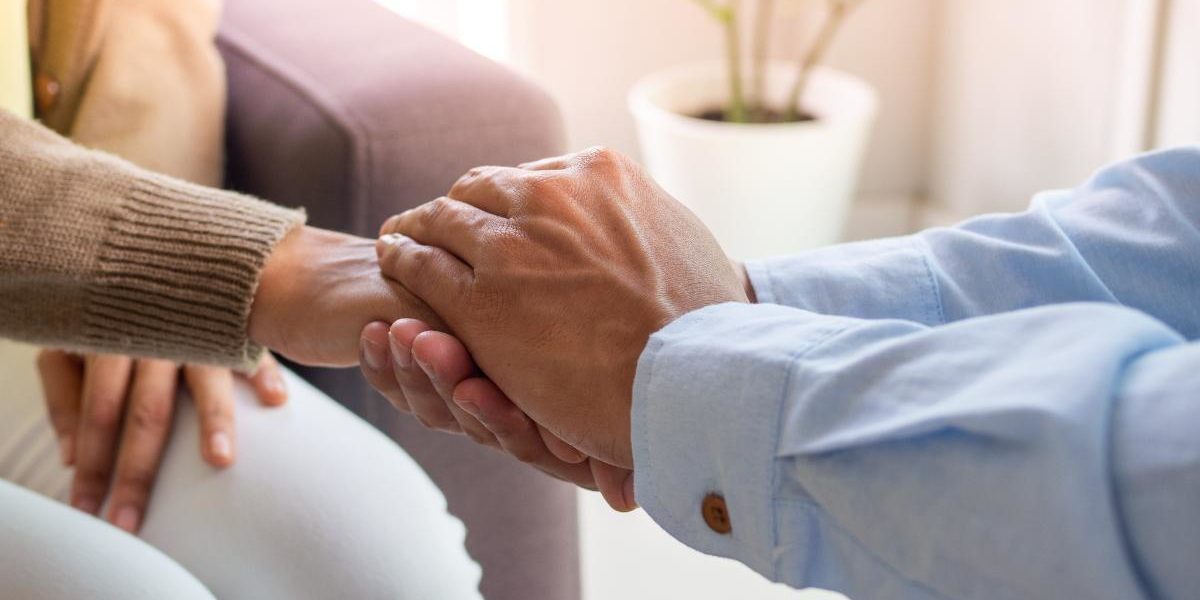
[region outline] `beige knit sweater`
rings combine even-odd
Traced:
[[[89,352],[106,352],[250,368],[262,352],[246,335],[250,307],[265,258],[287,231],[304,221],[303,212],[285,209],[245,196],[198,186],[147,171],[110,155],[83,149],[41,126],[0,110],[0,335],[42,345]]]

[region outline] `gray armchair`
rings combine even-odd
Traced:
[[[219,38],[229,77],[228,168],[230,186],[283,204],[305,206],[314,225],[372,237],[386,217],[444,194],[458,176],[477,164],[513,164],[562,152],[563,130],[557,107],[541,90],[502,67],[441,36],[406,21],[367,0],[228,0]],[[362,381],[357,371],[306,370],[301,373],[324,391],[393,438],[419,462],[444,491],[451,511],[467,523],[467,549],[483,566],[482,592],[491,600],[574,599],[580,596],[575,494],[570,487],[460,437],[426,431],[410,417],[397,413]]]

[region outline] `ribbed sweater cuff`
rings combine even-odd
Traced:
[[[263,264],[277,243],[292,228],[304,222],[304,214],[241,195],[196,186],[163,177],[137,178],[114,215],[98,252],[95,275],[86,293],[83,325],[87,346],[115,348],[121,353],[166,358],[179,361],[210,363],[251,370],[263,353],[247,336],[247,322]]]

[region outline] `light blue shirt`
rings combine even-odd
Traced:
[[[637,500],[674,537],[703,552],[734,558],[775,581],[838,590],[859,600],[906,599],[1200,599],[1200,342],[1200,147],[1147,155],[1106,169],[1078,190],[1039,195],[1026,213],[990,216],[908,237],[832,247],[793,257],[750,262],[747,266],[761,305],[715,305],[684,316],[653,336],[638,363],[632,416]],[[706,525],[700,506],[710,492],[724,496],[733,531],[723,536]]]

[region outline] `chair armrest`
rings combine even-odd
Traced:
[[[563,152],[564,131],[559,109],[544,91],[507,69],[434,32],[403,19],[369,0],[239,0],[226,5],[218,42],[227,65],[230,91],[227,134],[229,181],[234,187],[289,205],[306,206],[313,224],[371,236],[386,217],[445,194],[454,180],[475,165],[514,164]]]
[[[287,205],[307,207],[311,224],[373,237],[386,217],[445,194],[455,179],[477,164],[512,164],[562,153],[564,135],[560,112],[547,94],[521,77],[443,37],[404,20],[368,0],[231,0],[227,5],[218,40],[228,70],[227,169],[229,186]],[[535,598],[577,599],[581,596],[575,490],[463,438],[428,431],[378,398],[355,371],[300,369],[301,375],[400,443],[444,491],[450,510],[468,525],[467,549],[483,568],[482,593],[491,600]],[[421,540],[397,540],[397,544],[420,544]]]

